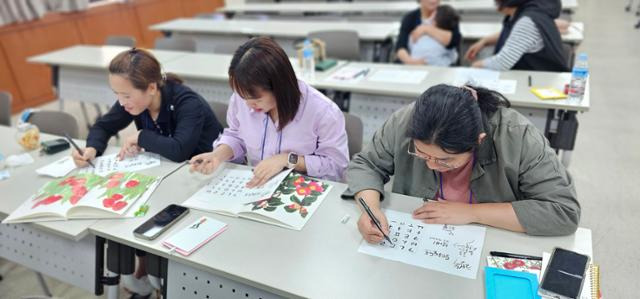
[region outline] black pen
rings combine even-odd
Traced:
[[[375,217],[370,209],[364,200],[361,197],[357,199],[363,207],[365,211],[368,215],[373,221],[375,225],[380,231],[383,235],[386,240],[392,245],[394,245],[393,243],[388,236],[383,231],[380,224],[379,220]]]
[[[528,77],[528,84],[530,88],[532,85],[532,78],[530,74]]]
[[[490,251],[490,255],[492,256],[510,258],[520,259],[531,260],[542,260],[542,257],[526,255],[521,254],[517,254],[502,252],[494,251]]]
[[[84,151],[79,147],[67,133],[64,133],[64,135],[67,140],[78,152],[82,157],[84,155]],[[89,160],[87,160],[88,164],[95,168],[95,165]]]

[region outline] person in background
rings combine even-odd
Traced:
[[[429,65],[444,66],[449,66],[457,62],[458,56],[457,48],[448,49],[437,40],[428,35],[423,35],[416,40],[409,43],[409,51],[412,59],[424,59],[424,63]],[[458,28],[460,18],[455,9],[448,5],[440,5],[436,10],[434,21],[434,25],[438,28],[444,30],[452,31]]]

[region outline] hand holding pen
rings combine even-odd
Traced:
[[[88,164],[95,168],[95,165],[90,161],[95,158],[97,153],[96,149],[92,147],[85,148],[84,150],[79,147],[67,133],[65,133],[64,136],[67,141],[74,147],[75,151],[72,151],[72,157],[76,166],[80,167],[84,167]]]
[[[370,243],[379,243],[386,239],[391,245],[394,245],[390,238],[388,236],[388,224],[386,218],[379,209],[373,210],[369,207],[362,197],[358,197],[357,202],[360,206],[361,205],[365,213],[363,213],[358,222],[358,227],[365,240]]]

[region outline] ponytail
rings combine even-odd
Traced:
[[[474,150],[478,145],[478,137],[482,132],[486,133],[488,128],[488,119],[501,107],[510,107],[509,101],[498,92],[481,87],[477,87],[468,85],[464,88],[442,84],[431,87],[427,90],[417,99],[407,133],[410,138],[419,140],[425,143],[438,145],[445,151],[452,154],[456,154]]]

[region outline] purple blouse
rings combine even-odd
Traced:
[[[256,112],[247,105],[244,100],[236,92],[231,96],[227,113],[227,120],[228,126],[214,143],[214,148],[221,144],[226,144],[232,148],[234,154],[232,161],[241,164],[246,156],[250,165],[256,165],[262,160],[281,153],[296,152],[299,156],[304,156],[308,175],[315,177],[336,181],[343,181],[345,171],[349,163],[348,144],[344,116],[336,104],[321,93],[303,81],[298,80],[301,96],[300,106],[293,120],[283,128],[281,132],[277,131],[277,126],[265,112]]]

